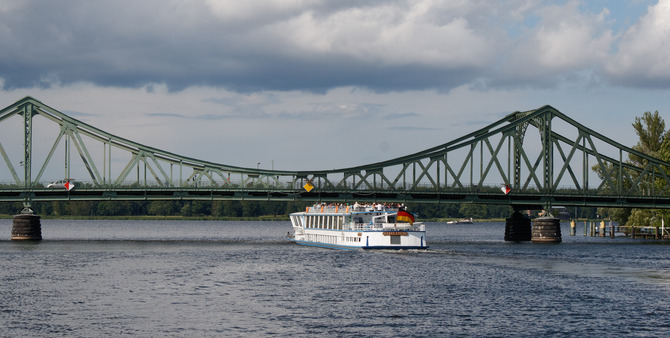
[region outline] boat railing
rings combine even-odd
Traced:
[[[334,204],[336,205],[328,204],[316,204],[318,205],[309,206],[305,209],[307,213],[340,213],[363,212],[379,211],[388,212],[397,212],[398,208],[394,206],[378,205],[356,205]]]
[[[422,223],[418,223],[411,225],[407,223],[399,223],[395,225],[385,224],[384,223],[380,224],[356,223],[351,226],[351,230],[386,230],[395,229],[411,231],[425,231],[425,225]]]
[[[307,207],[306,212],[309,213],[345,213],[350,211],[350,207],[345,205],[317,205],[313,206]]]

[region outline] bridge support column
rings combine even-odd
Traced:
[[[38,241],[42,239],[40,219],[40,216],[32,214],[20,214],[14,216],[11,234],[11,240],[25,240]]]
[[[562,242],[561,230],[560,225],[560,219],[552,217],[544,217],[540,218],[536,218],[533,225],[532,230],[532,241],[534,242],[557,243]]]
[[[524,241],[531,241],[531,226],[530,219],[522,215],[519,211],[515,211],[511,216],[512,217],[506,219],[505,234],[504,241],[513,241],[517,242]]]
[[[41,229],[40,216],[34,214],[29,201],[24,202],[24,207],[20,214],[14,216],[11,234],[11,240],[16,241],[28,240],[29,241],[37,241],[42,240]]]

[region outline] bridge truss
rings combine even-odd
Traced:
[[[66,115],[31,97],[26,97],[0,111],[0,130],[16,132],[0,134],[0,153],[5,165],[0,164],[0,201],[19,201],[28,206],[35,201],[81,200],[256,200],[350,202],[390,202],[507,204],[519,208],[547,209],[550,205],[670,208],[670,163],[643,154],[622,145],[578,123],[550,106],[511,114],[485,127],[446,143],[409,155],[381,162],[342,169],[307,171],[285,171],[238,167],[191,158],[137,143],[111,134]],[[71,167],[83,167],[86,177],[77,179],[76,188],[70,191],[45,187],[47,173],[63,169],[65,178],[71,177]],[[631,154],[643,159],[644,166],[634,166],[627,161]],[[37,135],[41,135],[39,144],[34,143]],[[510,187],[506,194],[501,187]],[[45,142],[45,134],[52,135]]]

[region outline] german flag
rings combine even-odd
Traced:
[[[399,210],[397,214],[397,221],[400,222],[407,222],[411,224],[413,224],[415,219],[414,220],[414,216],[410,213],[406,211],[402,210]]]

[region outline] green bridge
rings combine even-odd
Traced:
[[[0,164],[0,202],[23,202],[25,214],[30,212],[31,203],[39,201],[103,200],[231,200],[356,202],[472,203],[512,205],[515,209],[547,209],[552,206],[593,206],[651,208],[670,208],[670,164],[631,149],[577,122],[550,106],[511,114],[485,127],[453,140],[413,154],[376,163],[331,170],[293,171],[246,168],[188,157],[128,140],[73,118],[31,97],[25,97],[0,111],[0,131],[14,131],[0,133],[0,152],[4,165]],[[75,189],[47,188],[45,177],[62,177],[67,179],[76,176]],[[639,156],[646,165],[642,167],[632,165],[627,161],[630,155]]]

